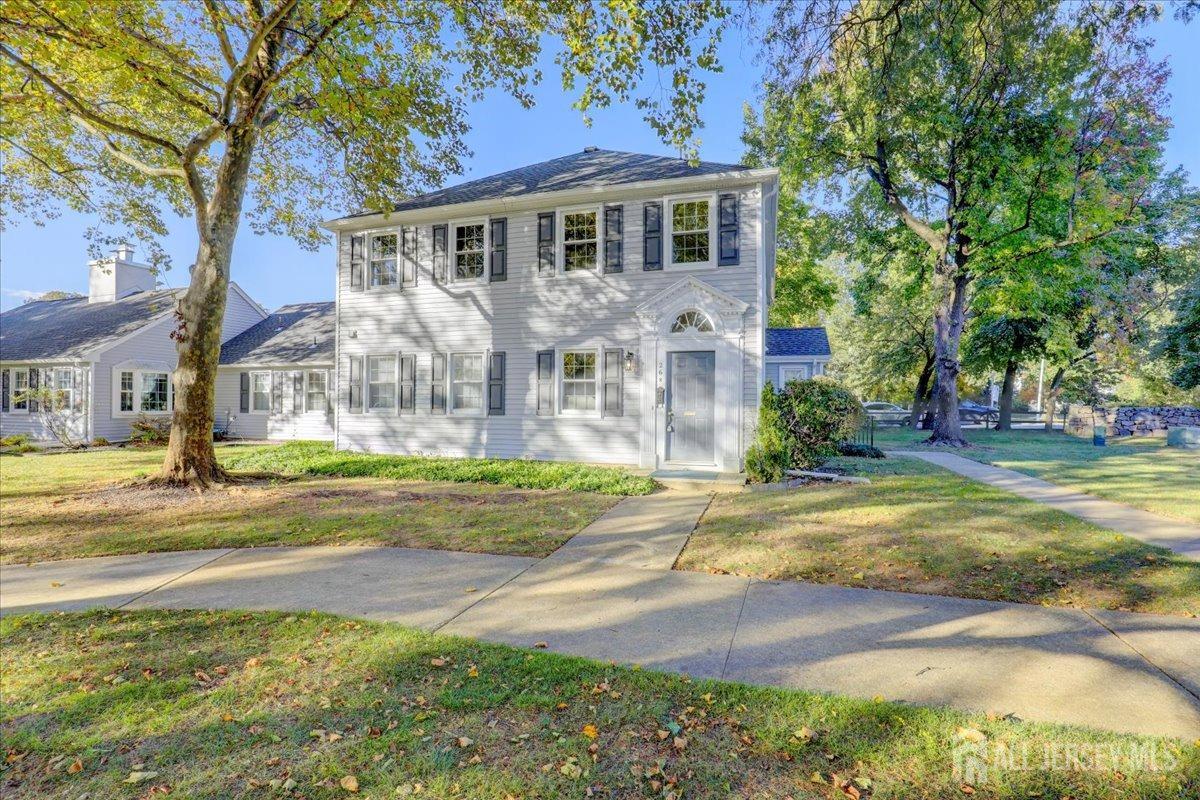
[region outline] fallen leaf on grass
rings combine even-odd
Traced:
[[[339,782],[340,787],[349,793],[357,793],[359,790],[359,782],[355,775],[345,775]]]
[[[583,726],[581,731],[582,735],[589,739],[595,739],[598,735],[598,729],[596,725],[589,723]]]
[[[123,782],[127,784],[137,784],[157,777],[158,772],[154,771],[132,771],[128,777]]]
[[[436,657],[429,660],[432,667],[444,667],[447,663],[446,659]]]
[[[67,769],[68,774],[76,774],[80,772],[83,768],[82,761],[78,758],[70,764]]]
[[[456,744],[461,748],[465,748],[470,746],[475,742],[472,738],[465,736],[461,736],[456,739]]]

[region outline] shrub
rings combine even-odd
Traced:
[[[754,440],[746,451],[746,471],[751,481],[765,483],[783,481],[785,470],[791,466],[791,447],[789,434],[782,417],[779,395],[769,381],[764,384],[760,400],[758,419]]]
[[[0,439],[0,446],[5,447],[11,447],[16,448],[30,443],[30,438],[28,434],[21,433],[7,436]]]
[[[823,377],[815,379],[789,382],[779,395],[780,409],[791,447],[791,466],[808,470],[819,465],[827,458],[837,454],[839,444],[852,437],[865,417],[865,412],[857,399],[849,390],[832,380]]]
[[[881,459],[886,457],[885,453],[878,448],[873,446],[849,441],[842,441],[837,446],[838,453],[843,456],[851,457]]]
[[[141,414],[130,423],[131,430],[130,438],[133,443],[144,445],[159,445],[166,444],[169,440],[171,421],[170,417],[158,417]]]
[[[100,447],[109,446],[111,443],[107,438],[103,437],[95,437],[92,441],[92,446],[96,447]]]

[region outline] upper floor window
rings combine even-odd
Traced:
[[[710,232],[711,202],[706,199],[675,201],[671,202],[671,263],[676,264],[701,264],[711,261]]]
[[[484,356],[480,353],[456,353],[451,356],[450,373],[451,393],[451,412],[483,412]]]
[[[563,242],[563,271],[588,270],[595,270],[597,265],[598,241],[597,210],[564,212],[562,216]]]
[[[393,354],[388,356],[368,356],[367,378],[368,382],[367,405],[367,410],[390,410],[395,408],[396,390],[396,358]]]
[[[398,283],[397,272],[397,236],[394,232],[389,234],[376,234],[371,236],[370,247],[370,284],[371,288],[394,286]]]
[[[682,312],[675,320],[671,328],[671,333],[686,333],[690,332],[711,333],[714,329],[712,323],[708,317],[701,312],[693,310]]]
[[[485,271],[485,226],[483,222],[477,223],[455,224],[453,237],[454,247],[454,277],[458,280],[465,280],[483,278]]]
[[[591,412],[597,410],[597,352],[590,351],[565,351],[561,353],[561,394],[563,411]]]

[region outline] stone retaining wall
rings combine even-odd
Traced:
[[[1065,430],[1073,435],[1090,436],[1094,425],[1105,425],[1108,436],[1129,436],[1164,435],[1168,429],[1177,427],[1200,426],[1200,408],[1189,406],[1164,406],[1144,407],[1124,406],[1109,408],[1072,404],[1068,408]]]

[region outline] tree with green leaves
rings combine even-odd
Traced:
[[[961,342],[976,281],[1026,262],[1084,265],[1095,244],[1141,223],[1143,196],[1158,176],[1160,154],[1168,123],[1164,115],[1166,68],[1152,59],[1140,28],[1154,13],[1144,6],[1088,4],[1067,7],[1048,0],[862,0],[849,4],[835,0],[785,0],[775,8],[767,36],[769,71],[760,136],[784,172],[809,190],[820,190],[862,210],[864,224],[885,230],[898,223],[923,255],[913,266],[934,296],[933,327],[936,352],[933,443],[962,446],[957,393]]]
[[[693,155],[704,71],[716,69],[715,49],[726,12],[722,0],[580,3],[569,0],[194,0],[183,2],[94,3],[87,0],[6,0],[0,7],[0,83],[5,111],[0,122],[0,207],[6,215],[35,219],[53,214],[59,203],[96,216],[110,234],[93,240],[94,257],[113,240],[134,238],[149,243],[152,264],[165,267],[168,258],[156,242],[166,232],[170,213],[193,219],[199,242],[190,282],[177,310],[174,419],[161,479],[204,484],[225,478],[212,448],[214,385],[231,259],[244,208],[253,230],[288,235],[310,248],[321,242],[317,222],[331,208],[389,209],[398,200],[462,171],[469,102],[497,87],[530,106],[542,48],[557,43],[557,63],[581,113],[616,102],[635,101],[654,130],[672,145]],[[667,74],[649,94],[638,94],[647,64]]]
[[[966,355],[963,362],[968,368],[994,370],[1003,373],[996,430],[1011,431],[1016,376],[1019,369],[1028,359],[1040,356],[1045,347],[1047,327],[1043,319],[1026,316],[999,315],[992,317],[979,317],[973,320],[964,348]]]

